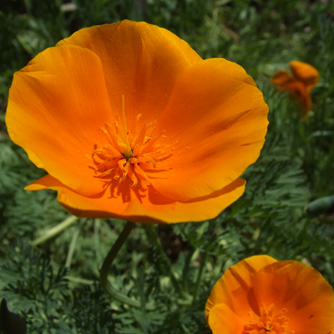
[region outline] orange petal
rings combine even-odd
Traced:
[[[309,64],[303,62],[297,61],[292,61],[289,63],[291,71],[294,77],[298,80],[303,82],[306,86],[313,87],[319,82],[319,73],[316,68]]]
[[[304,110],[304,112],[302,116],[302,120],[306,120],[308,112],[311,110],[312,104],[312,100],[311,95],[310,93],[306,93],[301,100],[301,106]]]
[[[240,176],[248,166],[256,161],[263,145],[268,123],[267,118],[268,107],[264,102],[262,94],[253,81],[239,65],[222,59],[212,59],[197,63],[182,74],[176,83],[168,104],[165,109],[155,129],[155,133],[165,133],[166,141],[172,143],[174,149],[173,154],[168,160],[168,165],[171,169],[152,182],[155,188],[163,195],[183,201],[198,197],[207,195],[224,187]]]
[[[11,139],[28,153],[29,157],[38,167],[43,168],[56,178],[61,179],[64,184],[85,194],[93,194],[101,191],[100,186],[93,177],[93,171],[88,167],[90,163],[89,157],[97,141],[106,141],[99,129],[112,116],[100,60],[96,55],[89,50],[74,46],[62,46],[48,49],[38,55],[24,68],[15,74],[12,86],[10,90],[6,119],[7,126]]]
[[[121,22],[81,29],[70,37],[62,41],[57,45],[77,45],[93,51],[101,60],[111,103],[116,109],[121,110],[121,96],[125,95],[125,108],[128,125],[131,130],[137,114],[142,114],[141,122],[144,123],[156,121],[167,102],[175,81],[183,70],[192,64],[201,61],[201,57],[184,41],[172,33],[162,28],[142,22],[136,22],[125,20]]]
[[[244,325],[243,321],[225,304],[218,304],[213,306],[211,310],[210,315],[208,319],[208,323],[211,330],[213,334],[238,334],[242,332]]]
[[[220,304],[225,304],[241,319],[247,322],[249,317],[249,311],[257,307],[257,303],[252,294],[252,279],[257,272],[269,265],[276,262],[275,258],[265,255],[260,255],[247,258],[228,268],[222,277],[215,284],[206,303],[205,312],[206,317],[208,318],[214,306]]]
[[[304,113],[302,118],[305,119],[307,112],[311,109],[312,103],[310,92],[310,89],[302,82],[295,79],[290,79],[289,81],[281,82],[278,87],[278,90],[284,90],[289,92],[293,100],[298,101],[300,102],[300,106],[304,111]]]
[[[244,193],[245,181],[241,179],[236,180],[223,189],[206,197],[201,198],[185,203],[172,200],[160,195],[150,186],[148,196],[142,197],[132,189],[127,200],[122,196],[111,197],[110,191],[106,191],[103,195],[94,197],[88,197],[82,196],[68,188],[51,176],[47,175],[31,184],[25,189],[30,190],[52,189],[58,191],[58,201],[70,211],[77,216],[90,217],[111,217],[143,223],[171,223],[191,221],[201,221],[213,218],[219,214],[224,209],[239,198]],[[130,186],[125,184],[125,188]]]
[[[290,76],[287,72],[283,70],[278,70],[274,75],[271,81],[273,84],[277,84],[278,86],[278,90],[284,90],[290,92],[295,98],[300,99],[305,89],[305,87],[303,83]]]
[[[294,261],[279,261],[265,267],[254,276],[253,282],[255,298],[261,303],[268,305],[275,303],[275,309],[279,310],[286,308],[288,312],[287,315],[289,319],[289,329],[299,333],[308,334],[327,333],[334,327],[334,293],[332,288],[329,284],[317,270],[300,262]]]
[[[309,110],[311,109],[312,103],[311,95],[310,91],[305,84],[299,81],[295,80],[291,82],[286,84],[281,88],[288,91],[289,91],[293,100],[295,101],[299,101],[300,102],[300,106],[304,111],[303,118],[304,120]]]
[[[290,75],[287,71],[283,70],[279,70],[275,72],[271,80],[272,85],[273,84],[276,84],[280,86],[285,84],[286,83],[290,82],[292,79]]]

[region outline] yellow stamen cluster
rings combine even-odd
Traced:
[[[251,318],[248,324],[246,324],[242,333],[243,334],[294,334],[296,331],[288,330],[288,323],[289,319],[286,315],[287,311],[286,307],[274,315],[274,304],[271,304],[267,310],[263,304],[260,307],[260,316],[250,311],[250,316]]]
[[[173,150],[169,147],[165,145],[159,145],[159,141],[164,135],[152,137],[152,128],[153,123],[146,123],[140,130],[139,122],[142,115],[138,114],[135,121],[135,124],[131,132],[128,131],[125,117],[124,96],[122,96],[122,119],[121,126],[117,119],[113,124],[106,123],[104,127],[100,129],[106,136],[108,143],[99,148],[96,146],[92,153],[92,158],[94,165],[95,177],[105,180],[109,184],[116,181],[119,184],[129,179],[131,187],[136,187],[138,184],[141,189],[145,189],[152,183],[148,174],[166,170],[160,163],[168,158],[173,154]]]

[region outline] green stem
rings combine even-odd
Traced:
[[[174,287],[177,293],[178,293],[182,296],[183,296],[183,292],[181,288],[180,287],[179,283],[174,274],[172,268],[172,266],[169,259],[164,250],[161,244],[158,240],[158,237],[155,231],[151,225],[144,225],[144,226],[148,239],[159,252],[161,256],[164,263],[161,267],[165,274],[169,276]],[[167,270],[165,269],[167,266]]]
[[[69,269],[71,265],[72,260],[75,248],[78,236],[79,236],[79,231],[80,230],[76,229],[73,234],[72,237],[69,249],[66,260],[65,265],[65,267]]]
[[[90,280],[78,277],[68,275],[68,276],[65,277],[69,280],[69,281],[74,283],[77,284],[93,285],[95,282],[94,280]]]
[[[54,227],[50,229],[44,234],[38,238],[31,242],[32,247],[33,246],[36,246],[46,241],[60,233],[67,228],[76,222],[78,218],[74,216],[69,216],[69,217],[59,224]]]
[[[118,238],[107,255],[102,266],[100,274],[100,281],[102,286],[107,293],[113,298],[121,302],[140,309],[141,305],[140,302],[132,299],[118,292],[114,289],[112,287],[108,280],[108,274],[114,260],[119,251],[129,235],[131,231],[135,225],[134,223],[128,221],[125,226]]]
[[[206,264],[207,258],[207,252],[203,253],[197,278],[195,286],[195,289],[193,295],[193,302],[192,300],[193,305],[195,304],[199,288],[203,271],[204,268]]]
[[[190,266],[191,260],[195,252],[193,251],[189,251],[185,259],[185,261],[182,274],[183,290],[184,291],[187,293],[189,292],[189,288],[188,286],[189,280],[189,276],[188,274]]]

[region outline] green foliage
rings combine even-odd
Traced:
[[[29,333],[72,333],[171,334],[210,333],[204,318],[204,306],[213,285],[227,267],[250,255],[266,253],[278,259],[295,259],[314,265],[334,286],[334,230],[332,201],[320,210],[324,198],[332,199],[334,192],[333,164],[334,158],[334,81],[333,1],[191,0],[104,0],[42,1],[3,0],[0,5],[0,43],[2,47],[0,68],[0,299],[6,298],[10,310],[25,319]],[[125,224],[117,220],[79,219],[65,230],[38,246],[31,246],[32,242],[69,217],[67,213],[58,203],[53,191],[25,192],[23,187],[44,174],[30,163],[24,152],[9,140],[4,121],[7,97],[13,73],[21,68],[36,54],[82,27],[116,21],[125,18],[151,22],[171,30],[186,40],[204,57],[223,57],[241,64],[255,79],[270,107],[268,135],[259,160],[244,173],[247,184],[245,195],[212,221],[149,228],[137,226],[116,258],[110,278],[111,283],[115,289],[139,301],[142,307],[136,309],[110,299],[98,282],[99,272],[105,256]],[[270,83],[271,76],[277,68],[288,68],[288,62],[295,59],[310,62],[320,71],[321,81],[312,91],[313,107],[306,122],[301,122],[297,105],[283,92],[277,93]]]

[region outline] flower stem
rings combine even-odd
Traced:
[[[121,302],[140,309],[141,305],[140,302],[132,299],[118,292],[114,289],[112,287],[108,280],[108,274],[114,260],[119,251],[129,235],[135,224],[128,221],[125,226],[118,238],[107,255],[102,266],[100,274],[100,281],[102,286],[107,293],[113,298]]]
[[[147,236],[149,240],[153,245],[159,252],[161,256],[163,261],[163,265],[161,267],[165,274],[169,276],[174,287],[177,293],[178,293],[182,296],[183,296],[183,292],[181,288],[180,287],[179,283],[174,274],[172,268],[172,266],[168,257],[163,249],[161,244],[158,240],[157,234],[151,225],[144,225]],[[167,266],[167,270],[165,269]]]
[[[79,231],[80,230],[76,229],[73,234],[72,237],[69,248],[65,264],[65,267],[69,269],[70,268],[73,256],[76,244],[79,235]]]
[[[78,218],[74,216],[69,216],[69,217],[59,224],[54,227],[50,229],[44,234],[38,238],[32,241],[31,244],[32,246],[36,246],[44,242],[60,233],[71,225],[75,223],[76,222]]]
[[[207,258],[208,253],[206,252],[205,251],[202,255],[202,256],[199,269],[197,278],[195,286],[195,289],[193,295],[193,299],[192,304],[194,305],[196,301],[197,296],[200,284],[203,271],[204,268],[206,264]]]
[[[184,290],[187,294],[189,291],[189,285],[188,287],[189,279],[189,272],[191,261],[192,258],[195,252],[193,251],[189,251],[185,259],[185,261],[182,274],[182,282],[183,292]]]

